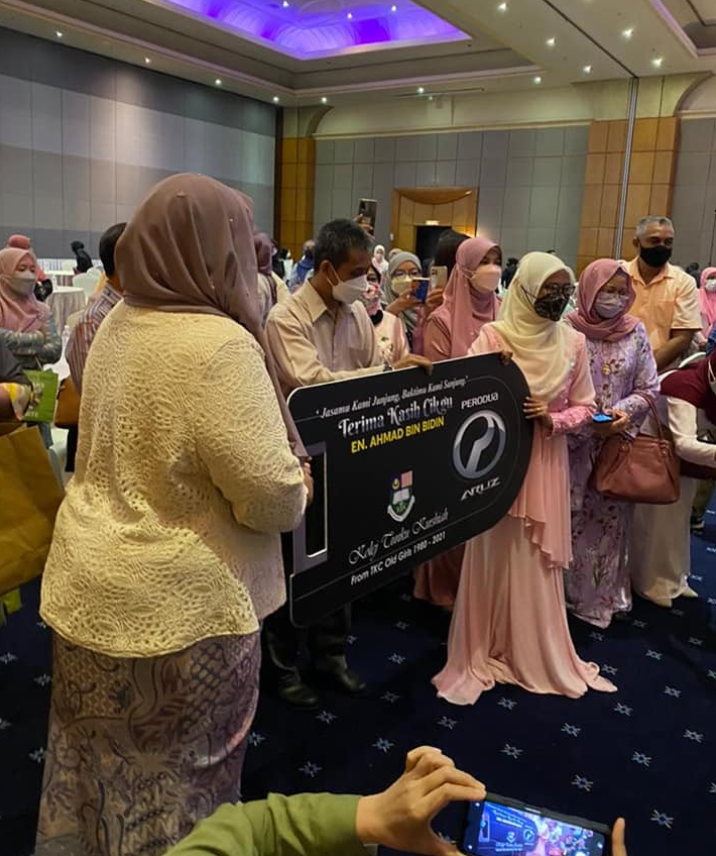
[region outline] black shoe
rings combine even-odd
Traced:
[[[318,683],[329,688],[347,695],[356,696],[363,694],[368,686],[365,682],[356,672],[347,667],[334,667],[326,668],[314,667],[312,675]]]
[[[278,687],[278,695],[281,700],[294,707],[308,711],[313,710],[317,710],[320,706],[320,698],[311,688],[300,679],[280,680]]]

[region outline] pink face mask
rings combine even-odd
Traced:
[[[500,266],[487,264],[488,265],[482,265],[474,272],[470,278],[471,285],[477,290],[485,292],[495,292],[499,286],[502,272]]]
[[[369,315],[374,316],[380,310],[381,290],[379,284],[369,282],[366,290],[362,298]]]

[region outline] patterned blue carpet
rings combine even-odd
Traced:
[[[716,518],[711,511],[705,538],[693,540],[694,586],[703,596],[699,602],[680,600],[670,612],[638,601],[631,620],[599,633],[574,621],[573,632],[581,656],[598,662],[619,687],[618,695],[589,694],[581,700],[534,696],[508,686],[489,692],[472,708],[457,708],[437,699],[428,681],[444,664],[447,616],[410,598],[407,580],[358,605],[350,652],[352,664],[371,681],[371,695],[354,701],[329,694],[320,713],[291,712],[269,697],[262,700],[252,734],[245,775],[245,798],[259,798],[270,790],[289,793],[304,791],[370,792],[386,785],[399,771],[406,751],[419,744],[437,745],[496,792],[608,823],[620,813],[626,817],[631,856],[661,856],[713,852],[716,828]],[[0,852],[5,856],[27,856],[31,853],[42,768],[50,685],[49,633],[37,618],[37,585],[24,592],[25,608],[0,629]],[[455,813],[446,812],[435,825],[447,834],[455,835]]]

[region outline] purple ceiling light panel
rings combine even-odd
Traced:
[[[271,48],[300,59],[310,59],[344,53],[352,49],[407,46],[418,43],[448,42],[467,39],[467,35],[431,12],[407,0],[377,2],[373,0],[288,0],[288,6],[283,6],[283,0],[166,0],[170,5],[177,6]]]

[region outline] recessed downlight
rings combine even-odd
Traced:
[[[546,45],[551,48],[555,46],[557,40],[553,37],[551,37],[546,40]]]
[[[321,103],[323,104],[327,104],[328,102],[328,98],[325,96],[324,95],[321,99]]]
[[[541,84],[542,82],[542,77],[538,75],[534,77],[533,78],[533,83],[537,85]]]
[[[273,96],[273,99],[272,99],[274,103],[279,103],[280,101],[280,100],[279,96]]]
[[[629,27],[629,28],[623,30],[622,32],[622,36],[626,39],[631,39],[634,33],[634,29],[633,27]]]
[[[584,74],[590,74],[592,71],[592,66],[590,65],[585,65],[582,70]]]
[[[655,57],[652,61],[652,65],[657,68],[661,67],[661,66],[663,62],[663,57]]]
[[[214,83],[216,86],[220,86],[222,85],[222,81],[220,78],[216,78],[214,82]]]
[[[425,88],[423,86],[419,86],[417,89],[417,93],[422,96],[425,92]]]

